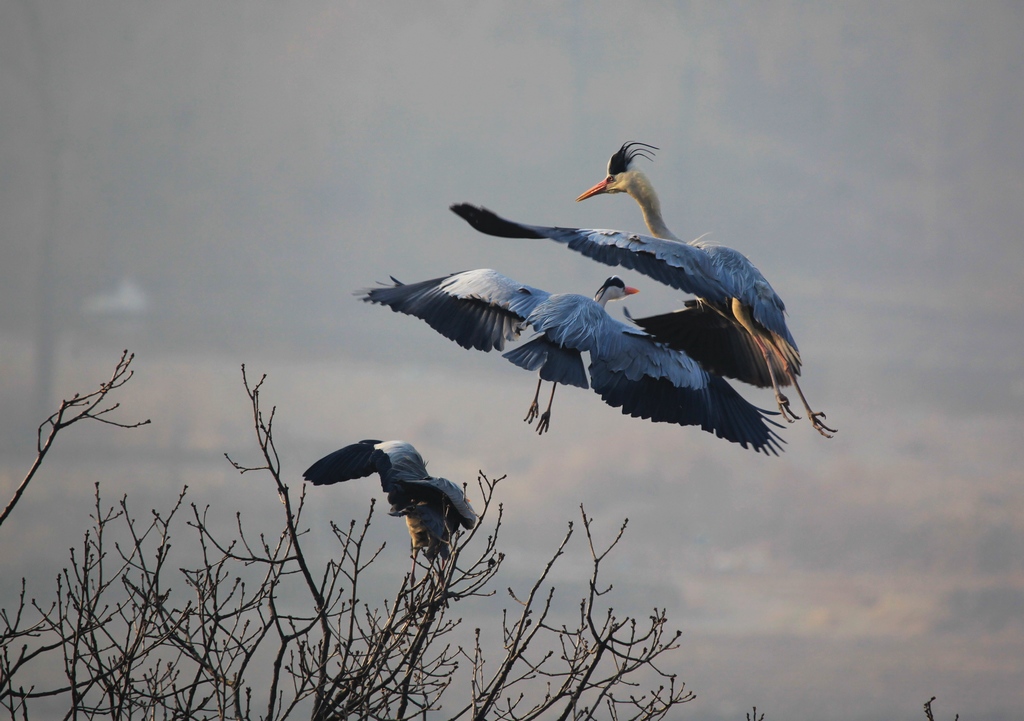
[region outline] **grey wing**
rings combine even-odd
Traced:
[[[463,347],[486,351],[504,349],[505,342],[517,338],[526,318],[535,307],[550,296],[547,292],[518,283],[510,278],[490,269],[478,269],[406,285],[395,280],[395,285],[365,290],[361,296],[364,301],[389,306],[392,310],[420,318],[442,335]]]
[[[382,490],[390,492],[394,481],[421,480],[429,477],[425,463],[419,453],[411,444],[401,441],[364,440],[338,450],[320,459],[304,472],[304,478],[315,485],[327,485],[368,476],[375,472],[380,475]]]
[[[600,334],[601,344],[591,352],[590,378],[592,386],[605,402],[620,409],[625,414],[654,421],[696,426],[717,436],[767,454],[778,454],[781,440],[771,426],[778,426],[766,417],[769,413],[750,404],[723,379],[709,374],[684,353],[666,347],[645,334],[609,317],[605,330]]]
[[[729,296],[738,299],[751,308],[754,319],[764,327],[781,338],[796,351],[797,346],[788,328],[785,317],[786,311],[784,302],[760,271],[745,255],[731,248],[709,244],[699,244],[696,246],[708,255],[718,277]]]
[[[619,266],[636,271],[674,288],[702,297],[724,302],[728,295],[717,278],[706,254],[699,248],[683,242],[634,233],[612,230],[535,226],[509,221],[484,208],[466,204],[451,205],[451,210],[471,224],[477,231],[498,237],[548,239],[565,244],[571,249],[606,265]]]
[[[364,440],[358,443],[347,446],[331,453],[311,465],[303,474],[304,479],[316,485],[327,485],[367,476],[378,470],[378,466],[373,454],[377,453],[376,446],[382,442],[375,440]]]

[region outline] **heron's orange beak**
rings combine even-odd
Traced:
[[[640,292],[637,288],[626,286],[624,289],[625,294],[628,295],[636,294]]]
[[[592,196],[606,192],[606,187],[608,183],[608,179],[606,178],[595,185],[580,195],[575,202],[579,202]]]

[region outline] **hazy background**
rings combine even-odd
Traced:
[[[518,579],[537,572],[583,501],[607,538],[627,515],[631,526],[609,574],[618,610],[641,616],[657,604],[685,634],[674,667],[699,698],[683,708],[687,719],[739,719],[755,703],[769,720],[922,718],[921,704],[934,694],[942,718],[1017,718],[1024,703],[1024,87],[1024,6],[1011,2],[395,3],[310,2],[40,3],[0,0],[0,487],[4,503],[33,460],[35,427],[63,397],[105,380],[123,347],[136,352],[136,376],[121,396],[124,421],[152,417],[153,425],[132,432],[100,427],[70,429],[0,535],[0,601],[8,606],[20,575],[42,599],[86,525],[94,481],[111,503],[125,492],[141,514],[171,502],[185,482],[194,501],[272,524],[281,512],[271,489],[228,468],[223,452],[255,461],[240,367],[268,376],[264,401],[278,405],[278,447],[291,479],[322,454],[362,438],[405,439],[419,447],[435,472],[460,481],[504,474],[508,572]],[[696,430],[626,418],[578,388],[558,392],[550,434],[538,439],[522,420],[535,380],[496,356],[464,351],[415,320],[355,301],[352,292],[392,276],[409,281],[485,266],[546,290],[592,293],[611,271],[552,243],[482,237],[446,209],[451,202],[475,201],[522,222],[640,230],[641,214],[624,195],[572,202],[603,175],[608,157],[626,139],[660,146],[654,163],[640,162],[660,192],[669,226],[682,238],[706,234],[749,255],[785,299],[805,363],[803,390],[840,433],[826,441],[802,421],[786,428],[783,457],[765,458]],[[370,480],[320,492],[307,520],[316,532],[362,512],[378,486]],[[628,271],[633,314],[669,310],[684,296]],[[379,522],[396,574],[408,563],[400,526]],[[751,401],[771,408],[771,392],[739,386]]]

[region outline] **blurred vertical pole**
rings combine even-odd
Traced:
[[[55,250],[59,216],[60,166],[63,157],[62,148],[63,141],[56,126],[57,122],[52,101],[49,62],[36,5],[32,0],[24,0],[28,24],[28,36],[35,55],[35,79],[32,84],[36,91],[40,117],[39,130],[43,137],[42,155],[46,168],[43,174],[44,194],[41,213],[38,275],[35,290],[34,380],[33,405],[36,418],[40,421],[51,413],[52,409],[56,354],[56,310],[57,280]]]

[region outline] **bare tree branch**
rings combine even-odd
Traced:
[[[105,407],[108,396],[129,381],[135,372],[129,368],[135,356],[125,349],[110,379],[100,385],[99,389],[83,396],[76,393],[72,398],[62,400],[57,411],[39,426],[37,433],[37,455],[31,467],[15,491],[14,495],[0,515],[0,527],[11,514],[38,470],[60,431],[82,420],[93,420],[123,428],[136,428],[150,423],[149,419],[133,423],[123,423],[111,419],[107,416],[119,407],[119,402]]]
[[[932,710],[931,705],[937,699],[933,695],[924,705],[924,710],[927,720],[928,721],[935,721]],[[959,714],[956,714],[955,721],[959,721]]]

